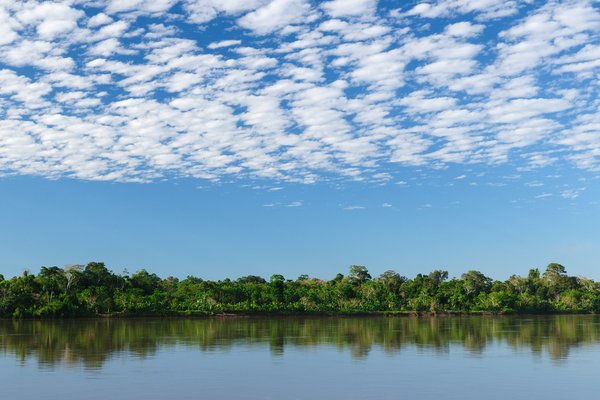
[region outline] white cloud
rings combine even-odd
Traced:
[[[531,181],[533,182],[528,182],[527,181],[526,186],[531,187],[540,187],[544,186],[544,183],[539,181]]]
[[[267,3],[270,0],[184,0],[184,6],[188,13],[188,17],[192,22],[201,23],[207,22],[216,17],[221,12],[226,14],[237,15],[243,12],[253,10]]]
[[[87,24],[89,28],[93,28],[111,23],[114,20],[104,13],[98,13],[89,19]]]
[[[191,177],[210,180],[232,177],[310,183],[320,180],[350,179],[381,184],[392,182],[407,186],[398,176],[403,168],[443,169],[454,164],[501,164],[523,173],[565,162],[583,170],[600,171],[600,105],[597,94],[599,12],[589,1],[549,2],[520,7],[514,2],[451,0],[408,5],[390,14],[376,1],[357,0],[317,2],[302,0],[185,0],[176,7],[174,1],[127,0],[93,2],[5,2],[0,5],[0,169],[7,173],[103,180],[144,181],[172,177]],[[563,197],[579,195],[566,189],[556,191]]]
[[[472,24],[468,22],[463,21],[463,22],[456,23],[446,26],[445,31],[448,35],[458,37],[471,37],[476,35],[482,32],[485,27],[484,25],[476,24]]]
[[[499,44],[499,68],[504,74],[511,75],[517,74],[535,67],[546,58],[554,56],[569,49],[585,44],[591,32],[597,32],[600,27],[600,14],[590,3],[583,1],[570,1],[572,2],[560,3],[550,2],[526,18],[523,22],[504,31],[499,35],[507,41]]]
[[[310,8],[308,3],[304,0],[272,0],[267,4],[248,14],[238,20],[239,25],[247,29],[249,29],[260,35],[264,35],[283,28],[294,23],[301,23],[303,17],[305,17]]]
[[[403,12],[397,11],[395,14],[399,16],[416,16],[428,18],[448,17],[458,14],[464,14],[474,12],[479,13],[478,18],[483,20],[504,17],[511,15],[517,12],[517,1],[479,0],[438,0],[430,3],[426,2],[419,3],[407,12]]]
[[[223,13],[231,15],[235,15],[258,8],[268,2],[268,0],[184,0],[184,8],[187,12],[187,16],[190,21],[199,24],[205,23],[217,17],[219,13]]]
[[[114,38],[110,38],[98,43],[91,47],[89,51],[88,51],[90,55],[98,56],[98,55],[106,57],[118,52],[121,48],[119,40]]]
[[[84,12],[73,8],[68,3],[54,2],[43,2],[41,3],[29,2],[16,14],[19,21],[28,25],[35,25],[38,35],[43,39],[52,39],[59,35],[63,35],[72,31],[77,27],[77,21],[84,16]]]
[[[562,191],[561,192],[561,197],[562,197],[569,200],[574,200],[579,197],[581,193],[586,189],[584,188],[580,188],[576,189],[566,189]]]
[[[0,6],[0,46],[8,44],[12,42],[19,37],[15,31],[18,25],[9,15],[5,9]]]
[[[366,208],[364,206],[356,205],[349,205],[347,207],[346,205],[343,209],[348,211],[361,210]]]
[[[214,42],[210,44],[209,44],[208,48],[213,49],[218,49],[227,47],[236,46],[240,45],[242,43],[241,40],[222,40],[224,41]]]
[[[96,40],[100,40],[108,38],[118,38],[122,37],[129,27],[130,23],[129,22],[120,20],[103,26],[95,33],[94,38]]]
[[[377,6],[378,0],[332,0],[322,4],[322,6],[331,16],[336,17],[359,16],[369,16],[374,14]]]
[[[106,8],[106,12],[110,14],[128,12],[132,12],[143,15],[147,14],[151,15],[156,14],[160,15],[167,11],[178,2],[175,0],[110,0]]]

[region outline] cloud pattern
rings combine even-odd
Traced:
[[[250,178],[309,183],[333,177],[390,181],[401,167],[442,168],[450,165],[515,164],[520,168],[539,168],[563,161],[583,170],[600,170],[600,103],[598,92],[600,73],[600,11],[595,2],[579,0],[561,1],[434,0],[428,3],[363,0],[188,0],[0,1],[0,175],[35,175],[51,178],[142,182],[171,178],[225,179]]]

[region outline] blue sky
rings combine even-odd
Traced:
[[[600,7],[591,1],[546,1],[440,0],[426,3],[365,0],[218,0],[4,2],[0,6],[0,271],[8,276],[45,266],[104,260],[115,272],[145,268],[163,275],[196,275],[214,279],[244,275],[282,273],[291,279],[303,273],[328,279],[352,264],[364,264],[376,275],[390,268],[408,276],[440,268],[455,276],[474,267],[498,279],[555,261],[565,264],[570,272],[600,279],[599,266],[600,118],[598,92],[600,57]]]

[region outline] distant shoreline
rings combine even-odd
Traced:
[[[234,318],[253,316],[435,316],[590,314],[600,313],[600,284],[588,278],[569,276],[563,266],[555,263],[549,264],[544,273],[532,268],[525,277],[513,275],[507,281],[495,281],[478,271],[470,270],[458,278],[448,279],[448,271],[438,270],[409,279],[393,271],[388,271],[373,279],[365,266],[352,265],[347,276],[338,273],[332,280],[323,280],[303,275],[292,281],[279,274],[272,275],[268,281],[260,276],[250,275],[234,280],[207,281],[197,277],[188,277],[182,281],[173,277],[161,278],[155,274],[142,270],[130,275],[116,275],[101,262],[92,262],[84,266],[72,266],[67,268],[43,267],[37,275],[28,273],[6,280],[0,274],[0,318],[68,318],[73,317],[114,318],[161,317],[209,317]]]
[[[480,312],[475,311],[469,312],[439,312],[435,313],[414,311],[383,311],[381,312],[331,313],[305,312],[291,313],[271,313],[265,312],[247,313],[225,313],[211,314],[199,312],[195,313],[169,314],[110,314],[71,316],[50,316],[20,317],[19,320],[36,321],[90,320],[141,320],[145,319],[156,320],[181,319],[238,319],[271,318],[291,319],[296,318],[359,318],[382,317],[417,318],[442,318],[465,317],[531,317],[581,315],[600,315],[598,312],[556,311],[540,312],[536,313],[528,312],[501,312],[497,313],[484,311]],[[15,317],[0,317],[0,321],[13,321]]]

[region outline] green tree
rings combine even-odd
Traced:
[[[466,273],[462,274],[461,278],[463,282],[463,287],[465,291],[468,295],[477,295],[480,293],[488,293],[492,285],[492,279],[486,276],[482,273],[475,270],[471,270]]]
[[[550,263],[547,267],[545,274],[546,277],[565,276],[566,274],[566,269],[563,265],[556,263]]]
[[[394,296],[398,294],[403,283],[406,282],[406,278],[401,275],[395,271],[391,270],[387,270],[377,278],[377,281],[383,284],[387,291],[394,295]]]
[[[262,284],[267,283],[265,279],[259,276],[253,275],[249,275],[247,276],[241,277],[237,279],[237,282],[242,284],[247,283],[255,283]]]
[[[448,279],[448,271],[442,270],[433,270],[428,276],[430,282],[434,287],[438,287],[440,284]]]
[[[196,277],[189,277],[181,281],[174,277],[162,278],[143,269],[130,276],[115,275],[102,263],[93,262],[84,267],[75,266],[62,269],[55,267],[42,267],[37,275],[25,271],[22,276],[0,281],[0,317],[34,317],[87,316],[116,312],[134,315],[160,315],[202,313],[271,311],[343,312],[421,311],[426,312],[454,311],[531,312],[563,311],[600,312],[600,284],[589,279],[570,277],[562,265],[554,263],[541,276],[538,269],[531,269],[526,278],[514,275],[503,282],[495,281],[478,271],[468,271],[458,279],[448,280],[448,271],[436,270],[427,275],[419,274],[413,279],[406,279],[394,271],[386,271],[373,281],[365,266],[351,265],[349,277],[339,274],[329,281],[305,277],[287,282],[282,275],[274,274],[267,282],[259,276],[251,275],[236,280],[206,281]]]
[[[131,276],[128,280],[129,285],[133,288],[140,289],[144,295],[149,295],[161,288],[162,281],[156,274],[150,273],[144,269],[142,269]]]
[[[41,267],[41,269],[37,276],[37,279],[41,286],[43,291],[50,295],[51,297],[58,294],[66,291],[67,282],[67,278],[65,276],[64,270],[55,266],[53,267]]]
[[[352,281],[356,283],[361,284],[371,279],[371,276],[368,271],[366,267],[361,265],[351,265],[349,269],[349,277]]]
[[[284,293],[285,279],[283,275],[275,274],[270,277],[270,285],[273,291],[274,299],[276,303],[284,303]]]
[[[79,281],[82,275],[84,267],[81,265],[69,265],[64,268],[64,275],[67,282],[66,287],[66,291],[69,292]]]
[[[569,277],[567,274],[566,268],[560,264],[556,263],[550,263],[547,267],[544,276],[547,282],[549,293],[554,301],[559,301],[560,293],[572,289],[577,289],[578,285],[577,279],[574,277]]]

